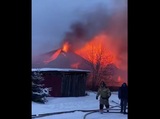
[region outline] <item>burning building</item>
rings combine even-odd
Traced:
[[[89,70],[89,66],[88,65],[86,65],[90,63],[85,59],[79,55],[74,52],[70,50],[69,51],[69,46],[67,43],[63,45],[63,47],[56,50],[51,51],[38,56],[32,61],[32,68],[69,68],[82,69]]]
[[[128,46],[127,45],[127,5],[125,1],[125,5],[122,7],[114,9],[110,14],[106,9],[102,7],[96,9],[91,12],[87,13],[83,19],[70,24],[70,29],[65,33],[63,38],[58,40],[60,41],[59,48],[45,53],[34,58],[32,62],[32,68],[73,68],[77,69],[90,70],[92,75],[92,82],[97,85],[100,80],[104,80],[115,79],[119,82],[127,81],[127,55],[128,57],[127,50]],[[112,73],[111,72],[112,76],[107,76],[106,69],[109,64],[113,64],[118,68],[113,72],[117,71],[117,73]]]
[[[119,67],[116,57],[116,53],[112,52],[106,48],[105,47],[104,45],[108,37],[102,34],[102,35],[97,36],[90,41],[81,48],[74,50],[73,49],[69,43],[65,42],[62,46],[62,48],[48,52],[37,57],[37,60],[34,61],[32,65],[32,68],[72,68],[77,69],[90,70],[92,75],[90,78],[87,83],[90,83],[92,86],[92,82],[95,81],[93,85],[93,87],[94,87],[99,84],[100,81],[103,80],[107,80],[107,84],[112,85],[118,85],[124,81],[125,80],[122,80],[123,77],[121,76],[122,72],[124,73]],[[54,74],[53,77],[55,77]]]

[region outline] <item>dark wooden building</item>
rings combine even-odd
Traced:
[[[35,71],[40,71],[45,80],[42,82],[45,86],[43,87],[49,87],[53,90],[50,91],[50,96],[55,97],[74,97],[83,96],[85,95],[86,85],[86,81],[88,74],[90,71],[88,70],[74,69],[50,68],[35,68],[37,69],[32,69],[32,74]]]

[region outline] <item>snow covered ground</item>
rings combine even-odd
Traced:
[[[86,96],[80,97],[48,97],[48,102],[45,104],[40,104],[33,102],[32,103],[32,115],[37,114],[49,113],[54,112],[70,111],[77,110],[91,110],[98,109],[99,107],[99,102],[100,101],[96,100],[96,92],[86,92],[90,95]],[[76,111],[71,113],[58,114],[44,117],[36,118],[39,119],[84,119],[84,115],[88,113],[89,112]],[[125,115],[120,113],[106,113],[100,114],[99,112],[95,112],[86,116],[86,119],[123,119],[128,119],[128,115],[126,113]],[[117,102],[120,103],[120,100],[118,99],[117,92],[112,92],[112,94],[109,100],[111,106],[117,106],[117,104],[115,102]],[[110,112],[113,111],[121,111],[119,110],[110,110]],[[121,109],[118,107],[116,107],[112,109]]]

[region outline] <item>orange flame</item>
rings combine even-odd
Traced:
[[[102,33],[96,36],[88,42],[85,46],[80,49],[75,51],[75,53],[76,53],[92,63],[96,64],[99,59],[101,60],[100,62],[102,66],[106,66],[106,65],[111,63],[115,64],[117,68],[128,71],[127,70],[127,55],[123,54],[123,57],[122,54],[119,54],[119,48],[123,45],[117,40],[112,38],[107,35]]]
[[[64,52],[68,52],[69,49],[69,43],[68,42],[66,42],[63,45],[62,49],[59,49],[49,59],[44,61],[45,64],[46,64],[54,60],[59,56],[60,53],[62,53],[65,56],[65,53]],[[63,52],[62,52],[63,51]]]
[[[69,44],[70,43],[66,42],[63,44],[62,51],[67,52],[68,52],[69,48]]]
[[[99,60],[102,66],[106,66],[109,63],[114,63],[115,61],[115,54],[113,52],[112,53],[108,47],[107,49],[107,45],[108,45],[110,44],[106,44],[106,39],[108,39],[110,38],[106,36],[101,34],[102,35],[99,35],[95,37],[88,43],[82,48],[74,52],[76,52],[76,53],[84,58],[89,61],[95,64],[97,64],[95,63]]]
[[[43,62],[46,64],[56,59],[60,53],[61,51],[61,49],[58,50],[50,57],[51,58]]]

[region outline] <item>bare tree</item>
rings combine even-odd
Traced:
[[[109,78],[107,78],[107,75],[109,75],[109,68],[111,67],[108,67],[108,64],[112,64],[111,63],[112,56],[107,53],[107,49],[101,45],[90,45],[90,48],[88,48],[89,50],[87,51],[87,55],[85,55],[85,59],[87,59],[87,62],[90,67],[92,71],[91,75],[92,89],[94,90],[97,85],[102,81],[100,80],[109,80]]]
[[[107,65],[104,69],[104,74],[103,72],[104,76],[103,74],[104,78],[102,79],[105,79],[107,84],[111,86],[113,86],[117,85],[118,74],[117,70],[118,72],[118,69],[115,64],[111,63]]]

